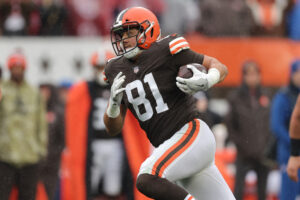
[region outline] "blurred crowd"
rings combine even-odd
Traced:
[[[184,1],[178,0],[103,0],[99,1],[91,0],[0,0],[0,35],[11,36],[103,36],[109,35],[111,25],[117,13],[128,7],[135,6],[142,6],[150,9],[158,16],[160,23],[163,28],[163,34],[174,33],[185,34],[197,32],[206,36],[268,36],[287,37],[298,40],[300,39],[300,0],[188,0]]]

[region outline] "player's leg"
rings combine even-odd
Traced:
[[[213,164],[214,160],[215,153],[216,147],[215,139],[213,134],[209,128],[206,123],[198,119],[193,121],[196,122],[196,126],[195,131],[193,135],[186,138],[190,138],[189,142],[185,142],[184,147],[173,155],[171,157],[168,161],[164,163],[159,161],[154,165],[159,166],[163,166],[160,168],[156,167],[156,171],[164,177],[172,181],[176,181],[187,178],[199,173],[204,169]]]
[[[173,162],[166,166],[163,173],[169,180],[174,181],[185,180],[183,185],[187,190],[190,193],[197,199],[231,200],[235,199],[230,189],[217,168],[214,163],[214,157],[216,148],[215,139],[213,134],[207,124],[200,120],[196,120],[200,125],[199,131],[195,137],[194,141],[185,149],[183,153],[179,154],[177,158],[175,158]]]
[[[8,200],[12,189],[16,179],[16,169],[12,166],[8,164],[1,162],[0,163],[0,199],[3,200]]]
[[[152,155],[144,161],[144,162],[141,166],[139,174],[137,180],[137,186],[138,190],[150,198],[163,200],[164,199],[168,200],[170,199],[175,200],[194,199],[186,190],[166,178],[163,173],[163,172],[167,163],[167,165],[179,154],[194,140],[194,137],[198,131],[199,127],[199,122],[194,121],[189,123],[184,126],[176,133],[153,151]],[[186,171],[183,167],[180,171]]]
[[[235,162],[236,170],[235,181],[234,190],[234,194],[237,200],[242,200],[244,195],[245,181],[245,179],[247,172],[253,168],[253,167],[249,160],[243,157],[245,156],[241,155],[238,152],[237,157]]]
[[[122,181],[122,177],[123,161],[124,153],[122,145],[122,141],[119,139],[115,139],[107,141],[108,146],[106,146],[107,156],[106,163],[103,176],[104,176],[103,190],[106,195],[112,198],[117,196],[120,195],[121,191]]]
[[[265,200],[266,198],[266,194],[267,180],[269,172],[269,168],[262,163],[258,162],[256,165],[256,170],[255,170],[257,174],[257,192],[258,200]]]
[[[165,142],[154,151],[151,157],[146,160],[141,167],[140,174],[146,173],[154,175],[158,177],[165,178],[170,182],[174,182],[191,177],[201,172],[209,167],[214,166],[215,142],[214,136],[208,126],[202,120],[194,120],[189,123],[188,127],[184,127],[176,133],[175,133],[173,137]],[[230,200],[234,198],[229,188],[218,171],[217,172],[216,180],[222,182],[222,187],[224,187],[225,193],[229,193],[231,196]],[[199,191],[202,185],[197,186]]]
[[[38,179],[39,177],[37,172],[39,171],[39,164],[33,164],[21,168],[19,171],[18,177],[17,186],[19,192],[18,197],[19,200],[30,200],[35,199],[36,195]]]
[[[176,184],[172,182],[171,182],[165,178],[158,177],[158,176],[145,173],[144,174],[140,174],[137,179],[137,186],[138,190],[146,196],[157,200],[170,200],[168,199],[177,200],[195,200],[186,190]]]
[[[97,194],[98,192],[98,188],[100,180],[103,174],[103,170],[105,161],[105,148],[103,148],[103,141],[98,139],[93,141],[92,142],[91,147],[92,153],[93,157],[92,155],[91,174],[91,190],[92,194]]]
[[[235,199],[230,189],[217,168],[213,163],[212,165],[206,168],[199,173],[189,178],[184,179],[178,182],[198,200],[211,200],[209,199],[218,200],[233,200]]]

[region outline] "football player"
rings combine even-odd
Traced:
[[[189,44],[184,38],[175,34],[162,38],[159,24],[155,15],[147,9],[140,7],[133,7],[124,10],[118,15],[111,31],[112,45],[118,57],[109,61],[105,70],[105,74],[111,87],[111,94],[105,115],[104,120],[108,133],[112,135],[120,133],[123,125],[126,109],[130,110],[139,122],[140,126],[146,133],[149,140],[155,148],[152,154],[141,165],[136,185],[139,191],[152,199],[179,200],[203,199],[226,200],[235,199],[228,186],[214,163],[215,145],[215,139],[207,124],[198,118],[195,103],[191,95],[200,90],[204,91],[223,80],[227,74],[227,68],[215,58],[196,53],[190,49]],[[189,67],[193,72],[193,76],[188,79],[177,77],[179,67],[191,63],[198,63],[207,67],[208,73],[202,73],[192,66]]]
[[[291,154],[288,163],[287,167],[287,171],[288,175],[292,180],[297,181],[299,180],[298,176],[298,172],[300,168],[300,120],[300,97],[298,94],[298,98],[291,118],[290,127],[291,148]]]
[[[103,193],[106,198],[113,199],[119,198],[122,188],[122,171],[124,156],[123,142],[120,134],[114,137],[110,137],[106,132],[103,118],[108,100],[110,96],[110,88],[104,80],[104,69],[107,60],[113,57],[112,53],[101,48],[93,53],[90,59],[90,65],[92,66],[93,76],[91,80],[83,81],[73,86],[69,91],[66,106],[66,142],[68,150],[74,156],[70,157],[70,161],[77,164],[71,166],[69,179],[72,181],[71,185],[66,185],[74,190],[72,195],[77,196],[84,195],[87,200],[92,196],[99,196],[99,193]],[[82,183],[84,183],[83,191],[73,189],[75,188],[82,188]],[[101,190],[99,192],[99,186],[103,182]]]

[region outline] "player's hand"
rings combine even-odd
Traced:
[[[176,77],[176,84],[178,88],[184,92],[189,94],[193,94],[197,92],[198,91],[205,91],[209,89],[208,74],[202,72],[198,70],[195,66],[191,65],[186,66],[193,71],[193,76],[190,78],[184,79],[186,78]]]
[[[298,180],[298,171],[300,167],[300,156],[290,156],[287,167],[287,173],[288,175],[292,180],[297,182]]]
[[[122,75],[122,72],[119,72],[115,78],[111,87],[111,93],[109,101],[109,105],[106,112],[108,116],[112,118],[116,118],[119,115],[120,111],[120,106],[123,95],[125,88],[122,88],[123,83],[125,82],[125,75]]]
[[[110,96],[113,103],[118,105],[119,107],[121,102],[123,96],[123,92],[125,89],[126,88],[122,88],[122,85],[125,81],[125,75],[122,75],[122,71],[121,73],[120,71],[114,79],[111,89],[111,96]]]
[[[187,94],[192,95],[197,92],[193,90],[185,84],[177,81],[176,84],[179,89],[183,92]]]

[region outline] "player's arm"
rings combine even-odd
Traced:
[[[123,105],[120,105],[120,113],[117,117],[113,118],[108,116],[106,111],[104,117],[104,121],[106,128],[107,131],[109,135],[113,136],[119,134],[121,131],[123,126],[127,108]]]
[[[224,80],[228,73],[227,67],[215,58],[205,55],[199,54],[195,52],[191,51],[186,51],[185,55],[187,59],[186,58],[186,62],[190,63],[194,63],[195,62],[201,64],[206,68],[207,68],[208,73],[204,73],[200,71],[195,67],[192,65],[188,65],[188,69],[189,68],[193,71],[193,75],[192,77],[187,79],[179,77],[176,78],[176,83],[177,87],[186,93],[191,94],[192,94],[198,91],[205,91],[207,90],[216,84]]]
[[[290,129],[291,149],[291,155],[288,162],[287,169],[288,176],[293,180],[296,181],[298,181],[298,171],[300,167],[300,119],[300,96],[298,95],[297,103],[296,104],[293,111],[290,124]]]
[[[182,37],[172,38],[172,39],[169,43],[169,50],[172,57],[172,61],[178,66],[186,65],[192,63],[197,63],[201,64],[208,69],[208,73],[204,73],[200,71],[192,65],[187,66],[193,71],[193,77],[186,79],[179,77],[176,78],[176,84],[180,90],[184,91],[185,93],[192,94],[200,90],[204,91],[209,89],[214,85],[224,80],[228,72],[227,67],[215,58],[206,55],[200,54],[194,51],[190,50],[189,43]]]
[[[227,67],[218,60],[216,58],[205,55],[204,56],[202,65],[206,67],[208,70],[208,72],[211,72],[213,68],[214,69],[218,70],[218,72],[215,73],[217,73],[219,72],[219,75],[216,75],[216,76],[220,77],[215,80],[218,82],[215,83],[218,83],[224,80],[228,73]],[[218,81],[217,80],[218,79]]]
[[[125,88],[122,88],[122,85],[125,81],[125,75],[122,75],[122,72],[119,72],[117,76],[114,79],[113,83],[111,87],[111,92],[108,105],[106,111],[104,115],[104,121],[108,134],[113,135],[119,134],[121,132],[123,125],[126,112],[126,110],[125,106],[121,104],[122,99]]]

